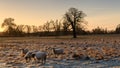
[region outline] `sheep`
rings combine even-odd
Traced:
[[[47,53],[46,52],[36,51],[29,51],[29,53],[28,51],[24,57],[27,63],[28,62],[33,58],[35,62],[37,59],[37,61],[41,60],[43,65],[46,61]]]
[[[29,53],[28,51],[24,57],[27,63],[28,62],[33,58],[34,58],[34,56],[33,51],[29,51]]]
[[[41,60],[43,65],[46,61],[47,55],[47,54],[48,53],[44,52],[39,51],[32,54],[32,55],[37,61]]]
[[[53,48],[53,52],[55,55],[56,58],[56,55],[64,54],[64,50],[59,48]]]
[[[34,55],[32,54],[36,51],[30,51],[27,49],[20,49],[21,51],[21,56],[25,58],[26,62],[30,61],[33,57],[34,60]]]

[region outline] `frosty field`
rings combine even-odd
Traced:
[[[76,39],[71,38],[70,36],[54,37],[0,37],[0,68],[119,68],[120,66],[120,35],[89,35],[87,36],[80,36]],[[26,48],[32,51],[33,50],[44,51],[48,53],[47,58],[47,60],[45,64],[37,63],[34,62],[34,60],[30,61],[31,62],[26,63],[24,57],[21,57],[21,48]],[[60,55],[56,57],[55,56],[50,48],[60,48],[64,49],[64,54]],[[77,54],[82,58],[77,59],[77,60],[71,56],[75,53]],[[84,59],[86,56],[90,58],[88,59]]]

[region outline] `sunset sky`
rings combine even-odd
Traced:
[[[45,22],[50,20],[53,19],[53,20],[58,19],[60,20],[68,9],[71,7],[73,7],[83,11],[83,12],[87,14],[86,21],[88,21],[88,25],[87,26],[88,30],[90,30],[98,26],[105,28],[109,28],[107,29],[112,30],[119,24],[120,24],[120,0],[0,0],[0,25],[1,25],[5,18],[9,18],[10,17],[15,19],[15,23],[17,24],[32,25],[36,25],[36,26],[44,24]],[[1,27],[0,30],[1,31],[2,31]]]

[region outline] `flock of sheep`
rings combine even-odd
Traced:
[[[28,62],[32,60],[33,59],[35,60],[33,61],[39,62],[41,59],[41,61],[43,65],[46,61],[46,60],[48,53],[47,52],[39,51],[30,51],[27,49],[21,49],[21,56],[25,58],[26,62]],[[59,48],[52,48],[53,52],[56,58],[56,55],[64,54],[64,50]]]
[[[28,62],[32,60],[33,58],[35,62],[40,62],[40,59],[43,65],[45,63],[47,58],[49,57],[46,57],[52,54],[50,52],[51,50],[53,54],[56,58],[58,54],[59,55],[62,55],[60,56],[66,55],[67,57],[67,54],[72,55],[72,58],[75,59],[82,59],[80,58],[84,59],[88,59],[87,60],[92,58],[98,60],[108,59],[114,57],[120,56],[119,52],[120,52],[119,48],[114,47],[110,46],[101,46],[95,47],[97,46],[91,47],[93,46],[89,47],[85,46],[87,47],[81,47],[77,46],[77,47],[71,45],[70,48],[71,49],[69,49],[68,45],[66,49],[66,46],[64,46],[60,48],[56,48],[52,47],[52,48],[48,46],[47,49],[48,50],[42,51],[31,51],[27,49],[21,49],[21,55],[25,58],[26,62]],[[77,50],[77,52],[76,52],[72,50]],[[73,49],[71,48],[77,48],[75,49],[71,50]],[[48,51],[49,49],[50,51]],[[116,41],[115,42],[116,44]],[[70,50],[67,50],[68,49]]]
[[[76,59],[80,62],[75,62],[77,63],[81,62],[81,59],[87,61],[96,59],[94,60],[107,60],[111,59],[115,57],[120,57],[120,39],[117,37],[110,37],[103,39],[97,37],[93,38],[95,37],[90,38],[92,37],[88,38],[82,39],[49,39],[29,38],[31,39],[17,38],[13,39],[13,38],[8,39],[7,37],[7,41],[0,42],[0,56],[1,60],[0,61],[5,63],[18,64],[23,64],[23,66],[25,61],[26,61],[25,65],[28,66],[34,64],[36,65],[36,62],[39,65],[38,61],[45,65],[57,64],[61,63],[62,64],[61,62],[66,62],[66,63],[70,61],[77,61],[74,59]],[[70,64],[72,64],[71,62]],[[60,59],[60,62],[59,61]],[[31,63],[32,61],[32,64]]]

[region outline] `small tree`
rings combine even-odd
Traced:
[[[64,17],[70,24],[72,28],[73,32],[73,38],[77,38],[76,31],[76,27],[77,23],[83,23],[84,19],[82,19],[86,16],[84,12],[83,14],[83,12],[78,10],[79,9],[73,8],[71,8],[68,10],[69,11],[65,13],[65,17]]]

